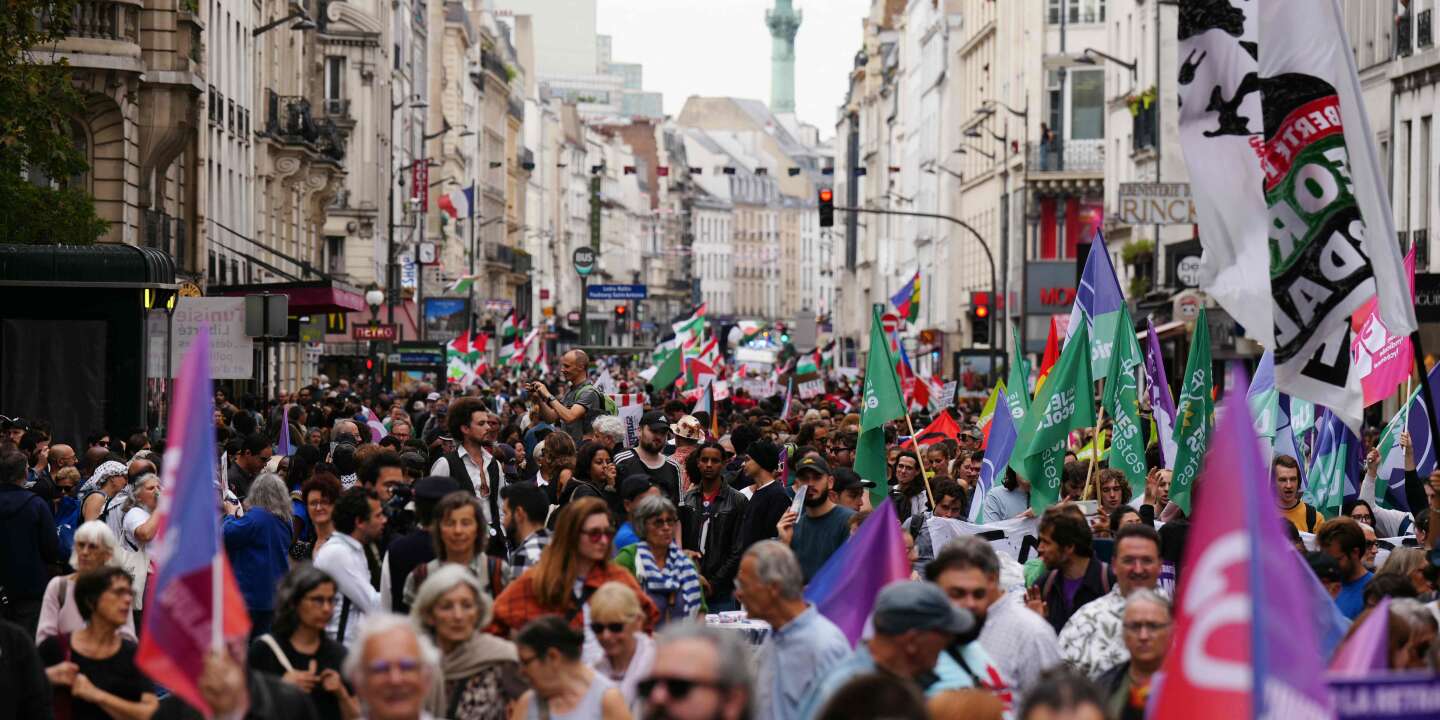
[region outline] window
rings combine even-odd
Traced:
[[[1069,137],[1076,140],[1087,139],[1102,139],[1104,135],[1104,73],[1100,70],[1072,71],[1070,94],[1071,98],[1070,127]]]
[[[1101,23],[1105,22],[1105,8],[1106,0],[1068,0],[1068,22],[1072,24],[1084,23],[1088,24]]]
[[[1048,23],[1054,25],[1060,24],[1061,20],[1061,0],[1047,0],[1048,4],[1047,19]]]
[[[325,100],[340,99],[344,97],[342,90],[345,71],[345,58],[341,56],[328,56],[325,63]]]

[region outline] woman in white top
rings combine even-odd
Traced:
[[[131,489],[130,495],[124,506],[125,512],[123,519],[125,566],[133,578],[135,626],[140,626],[143,609],[143,599],[150,568],[147,546],[157,533],[159,516],[156,512],[160,491],[160,478],[153,473],[147,473],[137,478]]]
[[[73,553],[68,563],[78,572],[50,579],[42,601],[41,613],[36,633],[36,644],[48,637],[65,635],[80,630],[85,625],[74,600],[75,582],[78,575],[105,566],[114,558],[117,541],[114,534],[103,521],[94,520],[82,524],[75,532]],[[118,631],[121,636],[133,641],[137,639],[132,617]]]
[[[604,654],[591,664],[595,670],[618,686],[628,707],[638,716],[641,711],[641,700],[638,696],[637,683],[649,674],[654,659],[655,645],[650,636],[643,631],[644,616],[638,599],[631,587],[614,581],[603,584],[589,599],[590,630],[598,640]]]
[[[515,638],[520,669],[532,687],[512,707],[510,720],[628,720],[632,717],[623,696],[613,683],[581,662],[581,652],[584,636],[559,615],[545,615],[527,623]]]

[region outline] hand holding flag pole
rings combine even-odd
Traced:
[[[917,444],[916,458],[919,465],[920,474],[925,486],[927,503],[933,511],[935,501],[923,459],[923,452],[920,452]],[[901,402],[909,435],[914,438],[916,434],[910,415],[908,402]],[[898,374],[892,371],[889,375],[894,385],[897,396],[904,398],[904,394],[899,382]],[[879,315],[884,312],[884,306],[876,303],[871,323],[879,322]],[[870,352],[875,352],[876,348],[872,348]]]
[[[1101,430],[1104,420],[1105,405],[1102,401],[1098,406],[1096,421],[1091,442],[1091,450],[1085,486],[1080,499],[1085,500],[1091,499],[1098,490],[1095,486],[1094,479],[1097,459],[1102,449],[1102,441]],[[1103,393],[1105,379],[1101,377],[1099,381],[1101,388],[1101,397]],[[1093,385],[1089,390],[1094,391]]]

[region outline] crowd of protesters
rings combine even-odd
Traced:
[[[1145,493],[1133,498],[1123,474],[1067,456],[1062,501],[1035,515],[1026,479],[1011,471],[980,501],[976,492],[984,456],[978,402],[950,408],[960,432],[915,450],[898,423],[887,429],[888,496],[911,553],[912,579],[889,584],[875,596],[867,636],[856,645],[804,595],[808,584],[874,511],[873,483],[853,471],[861,416],[850,410],[860,386],[838,375],[810,400],[750,396],[737,386],[708,413],[672,393],[651,392],[634,370],[571,351],[556,375],[487,373],[471,388],[426,385],[394,395],[362,378],[315,381],[276,402],[213,396],[224,546],[253,627],[249,646],[208,658],[200,688],[217,718],[676,718],[1141,718],[1153,679],[1172,648],[1172,592],[1181,577],[1187,522],[1168,499],[1170,475],[1152,447]],[[164,435],[50,437],[45,422],[11,418],[0,437],[0,677],[0,718],[196,718],[199,714],[138,670],[135,659],[164,483]],[[1376,502],[1372,450],[1360,494],[1341,517],[1326,518],[1298,498],[1292,457],[1274,458],[1276,501],[1311,569],[1347,619],[1362,620],[1388,596],[1392,669],[1431,669],[1435,663],[1437,569],[1428,556],[1430,512],[1404,513]],[[962,534],[936,547],[939,526],[967,519],[989,524],[1033,517],[1038,541],[1018,558],[999,550],[981,534]],[[601,363],[621,393],[648,393],[639,423],[628,429],[593,382]],[[1440,507],[1440,473],[1420,479],[1405,435],[1411,508]],[[741,629],[757,623],[769,630],[754,638]]]

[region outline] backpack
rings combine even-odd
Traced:
[[[601,413],[607,415],[618,415],[618,406],[614,399],[607,393],[602,393],[591,383],[588,381],[576,388],[576,399],[579,400],[581,395],[587,389],[599,395],[601,400],[600,409]]]
[[[72,497],[65,497],[61,499],[59,507],[55,515],[55,522],[59,544],[60,557],[68,559],[73,551],[75,531],[81,523],[81,503]]]

